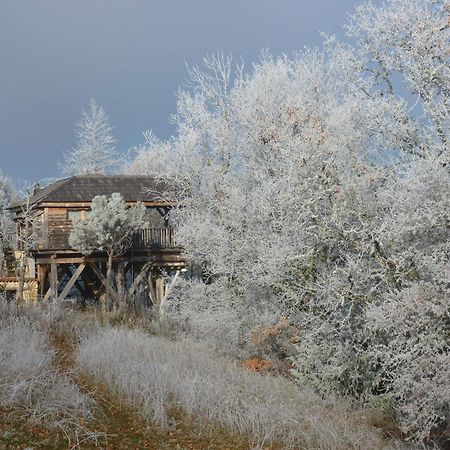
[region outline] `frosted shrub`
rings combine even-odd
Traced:
[[[449,430],[445,430],[450,418],[450,321],[449,296],[440,292],[432,285],[421,283],[390,296],[383,301],[369,306],[367,314],[369,330],[377,336],[372,350],[373,360],[380,368],[377,375],[377,382],[380,390],[397,405],[399,420],[405,432],[414,434],[417,438],[423,440],[438,426],[450,440]]]
[[[254,304],[242,304],[238,301],[234,302],[227,296],[231,294],[220,281],[208,284],[195,280],[180,280],[174,288],[169,298],[167,315],[169,320],[178,324],[178,333],[182,330],[190,337],[200,341],[206,341],[215,348],[219,354],[238,357],[254,356],[251,352],[261,350],[252,346],[251,335],[261,327],[274,325],[283,319],[282,313],[276,304],[261,301]]]
[[[79,368],[108,385],[110,389],[138,409],[143,416],[163,426],[171,423],[171,408],[180,407],[194,419],[227,428],[231,431],[247,437],[255,444],[263,446],[276,441],[290,448],[339,449],[360,449],[395,448],[395,442],[385,442],[380,433],[366,425],[360,411],[351,411],[343,401],[323,400],[308,390],[298,388],[285,379],[259,375],[248,372],[221,358],[204,345],[187,340],[175,342],[147,335],[143,331],[133,330],[104,329],[97,334],[83,340],[79,346],[76,361]]]

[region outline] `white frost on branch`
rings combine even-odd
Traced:
[[[245,77],[239,67],[233,75],[231,62],[219,56],[207,59],[204,71],[191,70],[191,90],[179,93],[176,120],[178,135],[166,144],[159,143],[139,153],[139,163],[151,166],[155,147],[171,149],[158,154],[158,164],[183,187],[177,219],[177,239],[201,269],[203,278],[214,295],[204,299],[204,305],[228,305],[244,317],[248,311],[278,309],[279,316],[288,317],[303,330],[294,359],[297,377],[321,392],[350,396],[369,402],[374,396],[390,402],[403,429],[421,441],[436,427],[438,434],[449,417],[448,396],[437,402],[438,393],[449,389],[446,369],[438,364],[450,358],[449,334],[430,326],[431,340],[420,339],[421,352],[413,352],[413,339],[398,340],[412,331],[409,321],[401,321],[379,333],[381,314],[390,315],[398,306],[419,323],[431,308],[443,327],[449,327],[450,201],[449,143],[450,139],[449,16],[448,3],[440,0],[399,0],[378,5],[362,5],[351,19],[347,30],[354,45],[345,45],[328,37],[324,51],[306,50],[294,56],[273,57],[266,53]],[[398,365],[387,342],[397,340],[405,363]],[[428,388],[415,397],[408,394],[425,377]],[[436,377],[427,375],[421,368],[431,361],[439,370]]]
[[[78,144],[71,152],[65,155],[62,167],[65,174],[70,175],[102,174],[110,172],[117,164],[118,159],[115,149],[115,145],[116,141],[112,133],[112,128],[109,122],[109,118],[102,106],[98,105],[94,99],[91,98],[88,111],[82,110],[82,118],[77,126],[76,133]]]

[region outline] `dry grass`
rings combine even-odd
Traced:
[[[385,439],[380,431],[367,424],[364,418],[364,411],[353,411],[346,405],[333,399],[326,401],[280,377],[263,376],[246,371],[227,361],[219,358],[206,346],[186,340],[175,342],[149,335],[139,330],[115,329],[106,327],[94,335],[86,336],[81,340],[76,357],[76,365],[90,376],[104,383],[114,392],[134,407],[146,418],[166,428],[172,423],[171,411],[181,409],[198,422],[228,429],[232,432],[248,438],[256,447],[276,443],[288,448],[321,449],[374,449],[401,448],[401,443]]]
[[[41,328],[42,324],[49,323],[50,314],[41,316],[41,320],[35,320],[39,310],[19,308],[12,304],[0,303],[0,408],[4,411],[8,412],[10,416],[61,431],[73,446],[87,439],[96,439],[96,434],[88,430],[85,425],[92,417],[94,403],[88,395],[83,394],[67,373],[62,373],[54,367],[55,352],[50,342],[47,332]]]

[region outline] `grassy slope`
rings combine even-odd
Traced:
[[[165,339],[152,337],[140,330],[105,327],[101,331],[99,325],[82,317],[70,316],[63,312],[16,311],[0,311],[0,315],[19,317],[23,314],[38,325],[40,336],[47,334],[52,353],[53,369],[63,376],[70,372],[70,379],[81,394],[93,400],[92,416],[86,420],[78,417],[80,427],[97,432],[97,442],[80,442],[81,449],[128,449],[249,449],[254,444],[261,443],[261,435],[271,429],[263,448],[282,448],[274,444],[284,432],[290,433],[290,448],[393,448],[395,441],[386,441],[379,432],[366,424],[352,412],[338,405],[321,404],[317,398],[306,395],[303,399],[308,401],[297,406],[296,388],[284,381],[247,373],[226,361],[218,360],[204,347],[188,342],[176,343]],[[71,434],[69,440],[60,429],[47,427],[44,421],[37,422],[28,414],[20,414],[20,408],[4,405],[0,411],[0,449],[68,449],[77,443],[76,432]],[[156,387],[169,388],[163,413],[166,429],[154,425],[147,411],[142,409],[142,395],[147,395]],[[166,371],[159,380],[148,376],[155,365]],[[141,380],[145,385],[134,384],[134,389],[123,389],[134,373],[134,381]],[[77,360],[82,372],[73,372]],[[150,378],[160,385],[148,386]],[[84,364],[79,358],[84,351]],[[137,373],[134,363],[140,363]],[[279,424],[284,428],[278,433]],[[176,358],[166,357],[174,353]],[[0,364],[0,376],[4,369]],[[205,404],[204,395],[209,396]],[[115,342],[112,336],[120,340]]]

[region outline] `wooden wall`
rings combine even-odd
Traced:
[[[48,225],[44,226],[44,230],[47,229],[47,242],[45,242],[45,231],[43,235],[44,241],[42,243],[42,248],[51,249],[70,249],[68,239],[73,227],[71,221],[67,219],[67,208],[46,208],[44,215],[44,221],[46,220]]]

